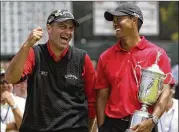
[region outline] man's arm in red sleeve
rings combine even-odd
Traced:
[[[10,63],[10,64],[7,69],[5,74],[5,78],[8,82],[13,84],[18,82],[20,80],[24,69],[23,69],[25,61],[29,53],[30,47],[27,47],[26,44],[24,44],[19,51],[13,58]]]
[[[95,70],[90,58],[87,54],[85,57],[85,61],[83,69],[84,69],[83,74],[83,76],[85,84],[85,91],[87,98],[88,104],[88,108],[89,124],[89,128],[91,128],[94,123],[94,120],[96,116],[96,93],[94,89],[96,77],[95,72]]]
[[[12,76],[12,78],[12,79],[6,81],[10,81],[12,83],[18,83],[26,79],[27,76],[32,73],[32,70],[35,64],[34,58],[35,56],[34,57],[34,52],[33,48],[28,49],[30,50],[25,49],[22,45],[22,47],[15,57],[12,60],[6,74],[8,74],[8,76]],[[23,70],[22,71],[22,73],[20,70],[18,74],[20,75],[17,75],[14,73],[9,72],[11,71],[15,71],[16,68],[14,67],[20,67],[19,69]],[[24,60],[20,60],[24,54],[27,54],[25,58],[22,59]],[[22,63],[21,64],[19,64],[23,66],[19,66],[18,63]],[[27,52],[28,53],[23,53],[23,52]],[[13,78],[16,78],[15,81]],[[20,62],[23,61],[25,62]],[[28,51],[25,51],[26,50]],[[15,74],[15,77],[14,75]],[[19,77],[16,77],[17,76]]]
[[[99,128],[104,122],[105,118],[105,109],[107,102],[109,98],[110,92],[110,83],[107,77],[107,75],[105,71],[106,71],[105,68],[105,60],[103,55],[102,54],[99,58],[97,67],[96,78],[95,88],[97,93],[96,96],[97,99],[96,104],[96,109],[97,123]]]
[[[21,77],[22,78],[26,77],[27,76],[32,73],[33,68],[35,64],[35,56],[33,48],[32,47],[29,51],[29,55],[28,55],[24,64],[24,68],[23,73]]]

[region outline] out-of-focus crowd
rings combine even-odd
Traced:
[[[13,85],[13,94],[19,97],[25,98],[26,100],[27,92],[27,80],[25,80],[21,82]],[[5,61],[1,62],[1,69],[6,70],[10,62],[8,61]]]
[[[6,132],[4,131],[10,132],[14,132],[18,131],[22,122],[23,113],[24,113],[26,99],[27,93],[27,84],[26,80],[16,84],[12,84],[8,83],[5,79],[5,72],[9,64],[8,60],[7,62],[1,62],[0,82],[0,88],[1,94],[0,92],[1,102],[1,132]]]

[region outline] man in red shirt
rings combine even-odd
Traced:
[[[97,89],[97,123],[98,121],[99,132],[125,132],[129,127],[130,120],[131,116],[136,110],[140,110],[141,104],[138,100],[137,96],[139,91],[137,86],[140,75],[140,70],[135,68],[138,64],[143,68],[150,67],[155,62],[157,54],[157,50],[161,50],[162,54],[158,63],[161,70],[165,73],[171,72],[170,64],[166,53],[164,50],[148,41],[142,36],[141,38],[139,35],[139,31],[141,26],[143,22],[143,16],[140,8],[135,5],[131,3],[123,3],[118,6],[115,10],[111,11],[106,11],[104,14],[105,19],[108,21],[113,21],[113,26],[116,31],[116,36],[118,40],[116,44],[101,54],[99,58],[97,69],[97,77],[96,84],[95,88]],[[136,132],[148,132],[155,131],[154,126],[156,125],[158,120],[164,112],[166,107],[170,91],[170,86],[167,86],[163,91],[155,105],[151,107],[154,109],[150,112],[153,116],[130,129]],[[165,84],[169,83],[170,78],[166,78],[163,83]],[[134,69],[137,72],[134,75]],[[175,83],[172,80],[171,84]]]
[[[35,43],[42,38],[43,32],[41,27],[36,28],[32,31],[20,50],[16,56],[12,60],[7,70],[6,75],[6,81],[13,83],[17,83],[27,77],[27,100],[25,112],[20,130],[22,132],[26,132],[30,131],[39,132],[41,131],[46,132],[54,131],[55,132],[88,132],[88,129],[90,129],[92,124],[95,117],[95,90],[93,89],[95,80],[95,71],[89,56],[83,51],[74,47],[69,45],[73,33],[75,29],[79,24],[72,14],[66,10],[54,10],[49,16],[47,22],[47,30],[49,37],[49,41],[45,44],[41,44],[34,46]]]

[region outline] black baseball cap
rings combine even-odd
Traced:
[[[143,24],[143,15],[140,9],[137,5],[136,5],[132,3],[127,2],[120,4],[115,10],[105,11],[104,16],[107,21],[113,21],[113,16],[124,16],[129,15],[138,17],[141,21]]]
[[[47,24],[51,24],[53,22],[62,22],[68,20],[73,20],[75,26],[78,27],[79,27],[79,23],[74,17],[68,10],[62,10],[64,9],[60,10],[56,10],[52,12],[49,16],[47,20]]]

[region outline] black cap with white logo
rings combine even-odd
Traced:
[[[136,5],[132,3],[125,2],[125,3],[120,4],[115,10],[107,11],[104,13],[104,16],[107,21],[113,21],[113,16],[124,16],[129,15],[138,17],[141,21],[143,24],[143,15],[139,7]]]
[[[73,20],[75,26],[78,27],[79,27],[79,23],[78,22],[70,12],[66,10],[56,10],[52,12],[49,16],[47,20],[47,24],[51,24],[53,22],[62,22],[68,20]]]

